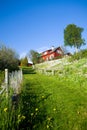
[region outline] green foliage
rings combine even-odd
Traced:
[[[87,123],[86,121],[87,117],[86,113],[87,107],[87,96],[86,92],[87,90],[86,86],[87,84],[87,80],[80,76],[78,76],[74,73],[75,74],[71,76],[70,74],[67,76],[61,78],[57,76],[58,77],[49,77],[44,75],[34,74],[32,76],[30,75],[25,75],[24,78],[24,85],[22,91],[22,96],[21,94],[22,101],[21,114],[25,115],[25,120],[21,121],[19,127],[21,129],[26,129],[30,130],[32,129],[39,130],[43,129],[44,130],[58,130],[56,129],[63,130],[76,130],[74,129],[80,130],[84,129],[83,130],[87,129]],[[65,71],[69,71],[68,69]]]
[[[83,58],[87,58],[87,49],[83,50],[79,51],[81,52],[76,53],[69,58],[69,61],[73,61],[78,60]]]
[[[68,66],[64,66],[66,67],[61,70],[62,76],[49,76],[33,73],[35,71],[31,69],[33,68],[23,67],[24,75],[23,86],[22,84],[21,92],[19,95],[18,106],[14,109],[11,98],[12,94],[9,95],[6,99],[4,93],[2,97],[0,95],[0,129],[3,130],[31,130],[86,130],[87,128],[87,81],[87,77],[83,77],[85,76],[77,73],[75,66],[70,67]],[[85,62],[83,61],[76,65],[78,70],[78,66],[80,66]],[[87,67],[83,68],[83,74],[86,69],[85,68]],[[66,74],[64,76],[64,70]],[[25,72],[29,71],[28,72],[28,73]]]
[[[28,66],[28,59],[29,58],[25,57],[21,59],[21,66]]]
[[[36,73],[34,68],[33,70],[32,67],[22,67],[23,74],[35,74]]]
[[[18,57],[18,56],[15,51],[14,51],[11,49],[4,46],[1,46],[0,49],[0,70],[4,70],[6,68],[10,69],[8,70],[10,71],[18,69],[19,62]]]
[[[79,47],[80,49],[81,45],[84,45],[85,43],[85,41],[82,37],[81,33],[82,33],[84,29],[76,26],[77,25],[71,24],[69,24],[64,30],[64,42],[66,47],[67,45],[72,47],[73,46],[78,49]]]
[[[20,107],[21,105],[19,100],[19,104],[13,103],[12,100],[13,91],[10,89],[9,91],[9,95],[7,96],[8,95],[4,92],[1,96],[0,94],[0,130],[19,130],[18,125],[20,121],[24,119],[22,114],[21,116],[20,113]]]
[[[29,56],[29,57],[33,63],[34,64],[41,62],[40,61],[40,55],[37,51],[31,50],[30,49]]]
[[[1,86],[1,85],[4,80],[4,72],[2,71],[0,71],[0,88]]]
[[[76,53],[70,57],[69,60],[71,62],[76,61],[74,60],[79,60],[81,57],[80,53]]]
[[[81,58],[87,58],[87,49],[83,49],[85,50],[81,50],[80,54],[81,52]]]

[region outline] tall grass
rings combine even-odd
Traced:
[[[0,88],[1,86],[1,85],[4,79],[4,72],[2,71],[0,71]]]
[[[9,96],[5,98],[4,92],[1,98],[0,96],[0,129],[3,130],[53,130],[86,130],[87,128],[87,82],[87,78],[76,73],[72,71],[72,75],[69,70],[65,70],[69,72],[68,73],[67,75],[59,76],[49,76],[38,74],[36,74],[34,70],[31,69],[33,68],[23,68],[24,78],[22,87],[21,92],[18,96],[18,101],[16,105],[12,102],[12,98],[13,92],[10,92]]]
[[[13,103],[12,99],[13,95],[13,90],[10,90],[9,92],[9,96],[7,93],[4,92],[1,96],[0,94],[0,129],[3,130],[19,130],[18,125],[19,127],[19,120],[21,120],[21,117],[19,117],[20,113],[20,109],[21,105],[19,100],[19,102],[14,101]]]
[[[0,94],[0,130],[19,130],[18,125],[19,127],[19,120],[21,120],[21,117],[19,117],[20,113],[21,102],[19,101],[22,101],[18,99],[20,98],[19,94],[15,94],[12,88],[9,87],[9,84],[8,86],[8,93],[5,88],[5,90],[4,90],[2,94]]]
[[[37,74],[24,75],[24,84],[23,86],[21,98],[22,100],[21,115],[22,113],[25,117],[25,121],[24,119],[21,123],[20,121],[20,129],[24,129],[33,130],[31,129],[39,130],[43,129],[44,130],[48,129],[51,130],[86,130],[87,128],[87,90],[86,85],[87,87],[87,82],[86,78],[84,78],[74,73],[74,74],[65,76],[61,78],[62,77],[55,76],[51,77],[43,75]]]

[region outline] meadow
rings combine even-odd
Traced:
[[[81,74],[77,73],[78,71],[78,67],[82,65],[83,62],[80,62],[77,68],[77,64],[75,62],[77,70],[71,67],[65,67],[65,69],[58,74],[54,76],[48,76],[43,74],[37,73],[31,68],[23,68],[23,82],[21,90],[21,92],[19,95],[18,104],[17,102],[16,107],[15,110],[11,99],[12,97],[12,89],[9,96],[5,98],[5,97],[4,93],[3,95],[0,99],[0,129],[5,130],[5,129],[14,130],[65,130],[86,130],[87,128],[87,81],[87,77],[83,75],[82,77],[82,74],[86,72],[86,68]]]
[[[86,130],[87,128],[87,83],[87,78],[80,75],[74,73],[74,74],[63,76],[61,77],[57,75],[58,76],[48,76],[40,74],[36,74],[32,71],[30,70],[30,74],[25,74],[24,77],[24,82],[22,94],[22,102],[23,106],[22,111],[23,115],[26,117],[21,124],[21,129],[25,128],[29,130],[35,129],[36,130],[47,130],[45,129],[54,130]],[[34,73],[32,75],[31,71],[32,72]]]

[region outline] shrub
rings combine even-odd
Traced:
[[[21,66],[28,66],[28,59],[25,55],[25,57],[21,59]]]
[[[69,61],[72,61],[70,62],[84,58],[87,58],[87,49],[83,50],[79,51],[81,52],[76,53],[69,58]]]
[[[4,70],[6,68],[10,70],[8,71],[12,71],[18,69],[19,62],[18,57],[18,56],[15,51],[14,51],[11,49],[4,46],[0,47],[0,70]]]
[[[83,58],[87,58],[87,49],[85,49],[81,51],[81,57]]]

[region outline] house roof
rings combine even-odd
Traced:
[[[61,47],[55,47],[57,48],[50,49],[43,52],[40,54],[43,55],[43,54],[45,55],[50,54],[54,52],[58,49],[59,49],[59,48],[63,51]],[[43,53],[48,52],[49,53],[45,54]]]
[[[66,54],[71,55],[71,53],[67,51],[65,47],[61,46],[62,47],[58,46],[60,47],[55,47],[54,49],[54,47],[45,51],[43,51],[40,55],[40,56],[44,56],[49,55],[56,51],[57,49],[61,49],[61,50],[64,55],[68,55]],[[47,53],[46,54],[46,52],[47,52]]]
[[[58,49],[62,47],[57,47],[52,50],[51,48],[52,53],[53,52],[54,52]]]

